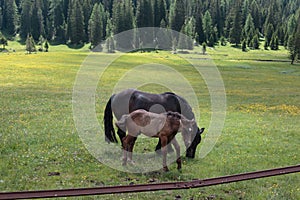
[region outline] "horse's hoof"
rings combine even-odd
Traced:
[[[136,163],[132,160],[128,160],[128,162],[127,160],[128,164],[135,165]]]

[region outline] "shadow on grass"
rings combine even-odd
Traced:
[[[82,49],[80,48],[84,47],[84,43],[80,43],[82,44],[67,44],[68,47],[72,49]]]

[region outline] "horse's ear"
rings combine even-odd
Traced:
[[[204,132],[205,128],[201,128],[200,130],[199,128],[199,133],[202,134]]]

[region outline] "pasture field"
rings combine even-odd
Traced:
[[[300,139],[300,64],[291,65],[287,59],[287,51],[282,48],[278,51],[255,50],[246,53],[228,46],[208,50],[222,77],[225,84],[227,108],[224,128],[213,150],[204,158],[189,159],[183,158],[183,168],[181,173],[176,170],[176,163],[170,166],[171,171],[167,173],[160,172],[140,174],[132,174],[113,169],[101,163],[90,154],[81,140],[75,127],[72,110],[72,92],[77,73],[89,53],[87,49],[71,50],[63,46],[50,47],[50,52],[27,55],[19,48],[16,53],[0,53],[0,105],[1,109],[0,128],[0,192],[10,191],[52,189],[121,185],[190,180],[208,178],[298,164],[300,163],[299,149]],[[175,55],[167,52],[130,53],[119,57],[115,54],[94,53],[102,62],[114,56],[118,57],[103,73],[96,92],[96,109],[98,122],[102,125],[104,107],[116,83],[132,68],[139,65],[157,63],[169,66],[184,75],[196,92],[202,117],[196,120],[201,127],[209,127],[211,118],[210,97],[205,82],[184,58],[193,57],[199,64],[210,56],[198,54],[201,50],[196,48],[192,53]],[[83,197],[79,199],[276,199],[300,199],[300,173],[198,189],[153,192],[136,194],[108,195],[96,197]],[[147,84],[138,88],[151,92],[161,92],[167,89],[156,84]],[[135,151],[143,151],[144,145],[149,145],[148,151],[154,148],[156,139],[147,144],[136,143]],[[161,74],[165,72],[157,70],[146,75]],[[100,141],[104,141],[103,133],[98,133]],[[185,93],[185,88],[179,88],[179,93]],[[203,140],[209,133],[205,130]]]

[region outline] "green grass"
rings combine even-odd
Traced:
[[[181,57],[196,57],[202,62],[203,58],[212,57],[222,76],[225,86],[227,98],[227,111],[224,129],[214,149],[203,159],[197,158],[193,160],[183,158],[183,171],[178,172],[174,163],[170,167],[172,172],[164,173],[132,174],[115,170],[97,161],[87,150],[79,137],[73,121],[72,104],[72,94],[77,72],[88,54],[86,46],[83,50],[70,50],[65,46],[50,46],[50,52],[27,55],[17,43],[9,43],[10,47],[15,48],[17,53],[0,53],[0,105],[1,109],[0,128],[0,192],[9,191],[91,187],[106,185],[122,185],[146,183],[152,181],[158,182],[191,180],[198,178],[207,178],[291,165],[300,164],[298,149],[300,142],[299,132],[300,126],[300,90],[300,64],[290,65],[287,61],[287,51],[282,48],[278,51],[257,50],[244,53],[240,50],[229,47],[218,47],[208,50],[209,56],[204,56],[199,54],[173,55],[167,52],[153,53],[133,53],[121,56],[103,73],[96,92],[96,108],[98,121],[102,124],[103,109],[115,85],[125,73],[142,64],[159,63],[172,67],[185,76],[196,92],[202,119],[196,119],[201,126],[208,128],[210,120],[210,97],[204,81],[194,69]],[[173,199],[177,196],[186,199],[300,199],[299,174],[288,175],[198,189],[153,192],[136,194],[108,195],[97,198],[101,199]],[[162,92],[167,88],[157,84],[149,84],[140,87],[140,89],[153,92]],[[100,63],[112,55],[97,53]],[[143,151],[143,145],[137,143],[136,151]],[[61,176],[48,176],[49,172],[59,172]],[[179,92],[185,93],[184,88],[178,88]],[[149,144],[154,147],[155,139]],[[163,74],[163,70],[156,73]]]

